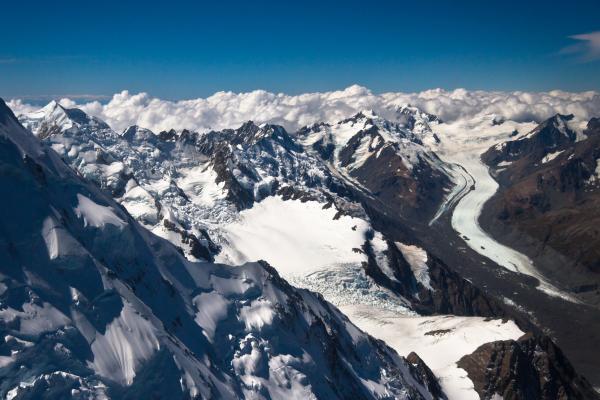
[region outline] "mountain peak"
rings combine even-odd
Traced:
[[[574,119],[574,114],[562,114],[558,113],[551,117],[551,119],[560,119],[564,121],[570,121]]]
[[[82,110],[77,108],[66,108],[57,101],[53,100],[44,107],[36,111],[19,116],[19,121],[29,130],[37,136],[44,137],[65,131],[74,127],[91,126],[100,129],[109,129],[109,126],[103,121],[98,118],[90,116]]]
[[[520,138],[500,143],[488,150],[483,156],[486,163],[493,165],[497,165],[501,162],[510,162],[527,157],[530,158],[532,164],[540,161],[549,154],[558,152],[572,146],[577,140],[577,133],[569,126],[569,122],[574,118],[573,114],[565,115],[558,113],[542,122],[526,135]]]
[[[130,140],[135,138],[142,139],[152,138],[156,136],[153,132],[148,129],[141,127],[137,125],[132,125],[124,130],[121,134],[121,137],[127,140]]]
[[[356,123],[360,121],[365,121],[365,123],[374,119],[383,119],[372,110],[364,109],[350,117],[345,119],[338,122],[338,125],[343,124],[352,123],[352,124]]]
[[[233,144],[239,144],[254,145],[265,140],[271,139],[279,143],[288,149],[298,150],[299,149],[289,134],[282,126],[273,124],[265,124],[257,125],[252,121],[248,121],[234,131],[235,136],[232,141]]]
[[[587,134],[592,131],[600,131],[600,118],[595,117],[595,118],[590,119],[587,125],[586,130],[586,134]]]
[[[418,117],[427,121],[428,122],[442,122],[437,115],[431,114],[417,107],[410,104],[405,104],[407,105],[402,105],[397,108],[397,114],[412,115]]]
[[[43,111],[48,113],[53,111],[54,110],[59,107],[62,108],[62,106],[55,100],[51,100],[47,105],[43,107],[40,111]]]
[[[563,139],[559,137],[566,137],[570,142],[574,142],[577,136],[575,131],[567,124],[574,118],[574,114],[565,115],[557,113],[556,114],[540,124],[533,132],[540,135],[552,146],[558,145],[558,142],[562,142]]]
[[[378,114],[372,109],[364,109],[359,112],[359,114],[361,114],[367,118],[374,118],[378,116]]]

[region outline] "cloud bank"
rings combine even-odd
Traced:
[[[371,109],[384,116],[391,115],[397,106],[409,104],[436,115],[446,122],[450,122],[494,115],[519,122],[541,121],[556,113],[574,114],[579,121],[586,121],[595,116],[600,116],[600,93],[592,91],[577,93],[559,91],[541,92],[502,92],[434,89],[417,93],[394,93],[374,94],[365,87],[354,85],[340,91],[301,94],[297,95],[276,94],[261,90],[244,93],[219,92],[209,97],[189,100],[169,101],[153,97],[146,93],[131,94],[128,90],[117,93],[105,104],[96,101],[79,102],[66,98],[59,100],[63,106],[79,108],[106,121],[114,129],[120,131],[132,125],[148,128],[156,132],[171,129],[190,129],[202,132],[212,129],[234,128],[249,120],[259,123],[273,123],[282,125],[290,130],[322,121],[333,122],[346,118],[361,110]],[[16,98],[7,103],[17,114],[30,112],[38,108]]]

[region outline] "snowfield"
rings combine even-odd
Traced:
[[[410,266],[413,273],[418,282],[430,290],[433,290],[430,283],[430,278],[427,263],[428,258],[426,251],[414,245],[406,245],[396,241],[396,247],[399,249]]]
[[[499,340],[519,339],[524,333],[511,321],[489,320],[479,317],[437,316],[426,317],[402,315],[368,306],[340,306],[340,309],[361,329],[379,339],[383,340],[401,355],[405,356],[414,351],[421,357],[439,379],[442,388],[450,400],[478,400],[479,396],[475,390],[472,382],[465,371],[455,364],[462,356],[470,354],[483,344]]]
[[[336,219],[337,212],[334,207],[324,208],[325,204],[314,201],[284,200],[278,196],[271,196],[241,212],[237,220],[222,227],[226,244],[216,258],[218,262],[240,265],[249,261],[264,260],[276,268],[280,275],[296,286],[309,289],[318,292],[335,305],[354,304],[364,304],[375,305],[381,308],[406,313],[413,313],[408,309],[409,302],[377,284],[365,274],[362,264],[368,260],[362,249],[368,232],[372,230],[368,221],[358,218],[343,215]],[[378,255],[388,248],[377,231],[371,241]]]
[[[77,194],[78,204],[75,210],[76,215],[84,220],[85,225],[100,228],[104,227],[107,223],[118,227],[123,227],[126,223],[116,215],[111,207],[104,206],[97,204],[82,194]]]
[[[76,326],[83,332],[94,332],[94,337],[90,339],[92,352],[95,360],[89,364],[98,374],[125,385],[129,385],[133,383],[137,371],[141,364],[149,360],[155,352],[160,349],[160,344],[156,337],[155,329],[150,322],[140,316],[129,304],[125,303],[120,315],[107,326],[104,333],[96,332],[81,314]]]
[[[337,265],[367,261],[361,250],[369,224],[365,220],[344,215],[334,220],[337,210],[333,207],[324,209],[324,204],[315,201],[283,200],[279,195],[266,198],[249,209],[241,211],[237,220],[222,227],[223,235],[228,244],[216,258],[220,262],[238,265],[248,261],[265,260],[275,267],[285,277],[303,276]]]

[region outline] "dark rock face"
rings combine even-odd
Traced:
[[[372,152],[380,150],[384,145],[385,143],[376,126],[372,125],[370,128],[360,131],[350,139],[340,152],[339,157],[340,164],[342,167],[346,167],[353,162],[357,151],[363,141],[364,140],[368,141],[368,151]]]
[[[377,145],[376,136],[370,136],[369,132],[363,132],[351,139],[346,147],[340,153],[342,165],[347,165],[350,161],[350,156],[346,155],[346,150],[350,155],[354,152],[349,148],[364,136],[369,135],[369,140],[374,143],[371,151],[377,151],[377,156],[370,157],[359,167],[351,171],[350,175],[356,179],[381,201],[394,207],[395,211],[407,218],[424,219],[430,219],[436,211],[444,196],[444,189],[451,185],[447,175],[433,167],[431,162],[420,158],[410,169],[399,154],[399,148],[395,145],[390,145],[383,147]]]
[[[388,241],[387,259],[389,268],[393,271],[395,280],[390,279],[387,275],[383,274],[375,261],[372,249],[367,244],[362,248],[368,257],[368,262],[365,266],[366,273],[379,284],[390,289],[411,301],[411,307],[421,315],[448,314],[465,316],[502,317],[506,316],[504,309],[493,299],[453,271],[439,258],[428,255],[427,265],[429,272],[431,286],[433,290],[430,290],[417,281],[407,261],[393,243]]]
[[[97,129],[107,129],[110,127],[106,123],[100,120],[90,116],[81,110],[76,108],[69,109],[64,107],[63,109],[68,118],[77,124],[84,125],[95,124]]]
[[[592,119],[584,133],[587,139],[575,142],[575,135],[564,123],[566,117],[557,115],[542,124],[523,139],[506,143],[501,152],[497,146],[491,149],[482,157],[491,167],[501,189],[486,205],[482,221],[487,229],[500,237],[509,238],[510,245],[528,245],[519,249],[540,261],[541,269],[551,277],[574,289],[584,287],[595,288],[600,281],[600,198],[600,180],[597,169],[600,158],[600,124],[597,119]],[[498,161],[511,161],[507,167],[498,167]]]
[[[237,209],[240,210],[251,207],[253,203],[254,199],[253,193],[249,190],[241,185],[234,175],[233,170],[230,166],[230,154],[226,149],[221,149],[215,153],[214,157],[213,168],[217,174],[216,183],[224,182],[224,188],[227,192],[227,199],[236,205]]]
[[[168,131],[161,131],[158,135],[159,139],[163,141],[172,141],[176,139],[177,138],[177,134],[175,130],[172,129]]]
[[[363,247],[363,250],[368,257],[368,261],[364,268],[366,273],[380,285],[386,287],[408,299],[415,297],[419,290],[418,285],[409,265],[404,258],[400,251],[398,251],[393,242],[387,240],[388,249],[386,254],[389,267],[393,272],[395,280],[390,279],[387,275],[383,273],[377,264],[373,250],[367,241]]]
[[[206,231],[201,231],[202,237],[198,238],[194,235],[184,230],[180,229],[173,223],[167,219],[163,219],[163,223],[166,229],[179,234],[181,237],[182,243],[187,244],[190,248],[190,252],[195,258],[213,262],[214,258],[213,254],[218,254],[219,248],[210,238]],[[179,249],[182,253],[184,252],[180,249]]]
[[[600,118],[592,118],[588,123],[587,128],[587,132],[588,136],[591,135],[597,135],[600,131]]]
[[[453,271],[440,259],[431,257],[428,261],[429,272],[432,286],[438,290],[432,291],[422,289],[419,293],[419,300],[418,304],[414,304],[416,310],[424,314],[428,311],[437,314],[449,314],[470,316],[474,315],[488,317],[505,317],[504,309],[494,300],[479,289]]]
[[[415,352],[411,352],[406,358],[413,376],[415,376],[422,385],[426,387],[431,394],[437,399],[447,399],[441,388],[437,379],[431,370],[419,356]]]
[[[516,341],[501,341],[485,344],[478,348],[474,353],[464,356],[458,363],[459,367],[465,369],[482,399],[491,399],[496,393],[506,400],[540,399],[541,400],[596,399],[600,398],[598,394],[585,379],[578,375],[561,351],[548,337],[527,334]]]
[[[558,114],[553,117],[545,121],[537,127],[528,136],[512,141],[505,142],[501,147],[495,146],[488,150],[482,157],[485,162],[489,164],[497,164],[503,161],[513,161],[525,157],[532,157],[540,159],[549,153],[570,145],[576,141],[576,133],[568,127],[567,122],[573,119],[573,115],[564,115]]]

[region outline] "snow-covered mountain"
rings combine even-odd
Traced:
[[[432,144],[436,137],[427,124],[429,117],[422,116],[415,110],[411,113],[406,113],[411,109],[401,108],[397,110],[402,122],[393,122],[385,119],[370,111],[361,112],[336,124],[317,124],[300,130],[297,135],[302,144],[317,151],[321,157],[332,165],[336,172],[384,203],[399,206],[395,211],[407,217],[431,218],[445,194],[451,187],[450,174],[451,165],[442,162],[426,143]],[[411,131],[417,125],[421,128]]]
[[[176,274],[165,277],[176,297],[182,296],[186,311],[216,354],[238,354],[246,360],[239,364],[232,355],[220,364],[209,355],[201,357],[229,378],[236,396],[281,396],[330,393],[339,397],[401,397],[414,388],[423,396],[422,386],[410,384],[411,376],[424,384],[432,395],[463,399],[512,393],[510,389],[497,384],[495,392],[475,385],[470,371],[459,368],[457,362],[482,346],[500,340],[511,344],[532,328],[534,344],[544,340],[530,323],[458,275],[420,233],[425,235],[443,202],[453,193],[455,166],[441,160],[433,150],[444,140],[433,132],[440,120],[409,105],[391,111],[392,121],[367,110],[334,124],[319,123],[290,134],[282,126],[245,123],[240,128],[209,132],[167,131],[155,133],[135,125],[118,134],[101,121],[52,103],[37,113],[19,116],[20,121],[83,177],[100,187],[146,228],[174,244],[187,261],[166,244],[126,219],[126,226],[136,226],[159,261],[136,261],[137,265],[155,265],[160,274]],[[306,353],[315,361],[320,351],[326,351],[326,365],[338,340],[345,351],[370,365],[381,365],[403,371],[402,364],[419,374],[399,372],[400,392],[388,388],[397,384],[361,376],[359,386],[349,386],[340,376],[326,375],[338,367],[320,374],[336,381],[331,392],[321,391],[326,384],[306,372]],[[352,328],[354,323],[410,359],[409,365],[380,356],[390,350],[377,341],[377,362],[362,358],[361,347],[337,331]],[[313,328],[297,330],[295,316],[301,309],[319,316],[328,335],[316,343],[311,338]],[[293,326],[291,340],[306,335],[312,352],[295,348],[284,362],[282,356],[290,344],[274,339]],[[552,376],[551,383],[556,387],[567,386],[577,375],[572,371]],[[309,292],[292,288],[286,282],[321,293],[324,299],[341,308],[349,320],[317,296],[314,302]],[[299,366],[283,380],[274,371],[288,362]],[[133,272],[125,282],[155,287]],[[225,336],[238,335],[255,335],[243,345]],[[116,203],[89,197],[92,202],[121,210]],[[545,360],[548,365],[569,362],[549,356]],[[589,388],[585,380],[573,393],[583,393]],[[354,370],[354,361],[349,355],[343,362]],[[106,217],[117,225],[126,217]],[[250,262],[263,259],[274,267]],[[210,264],[214,260],[240,268]],[[206,317],[200,306],[215,311]],[[492,382],[498,376],[489,376],[483,382]],[[136,385],[126,383],[124,393]],[[93,214],[106,215],[96,207]],[[344,392],[337,384],[351,388]]]
[[[509,141],[502,142],[491,148],[483,156],[485,162],[496,164],[501,163],[509,164],[516,160],[526,157],[532,158],[536,161],[544,161],[544,157],[548,156],[547,161],[553,158],[552,154],[558,151],[562,148],[567,147],[577,141],[578,136],[574,128],[570,127],[570,122],[573,118],[573,115],[564,115],[558,114],[543,122],[530,132],[526,134]]]
[[[600,173],[600,125],[597,118],[591,119],[583,131],[577,132],[570,126],[572,117],[558,114],[540,124],[528,133],[490,148],[482,157],[489,164],[500,186],[498,193],[486,206],[486,224],[492,225],[496,234],[540,260],[546,274],[561,282],[571,290],[594,304],[600,304],[598,289],[600,282],[600,240],[597,234],[597,228],[600,217],[597,212],[600,199],[599,177]]]
[[[410,216],[433,212],[450,182],[446,172],[449,168],[421,140],[432,133],[429,129],[415,134],[402,125],[365,112],[332,126],[320,125],[303,129],[291,136],[281,126],[269,125],[258,126],[249,122],[236,129],[204,133],[170,131],[157,134],[139,127],[131,127],[119,134],[100,124],[84,125],[67,124],[68,128],[42,139],[86,178],[107,190],[140,222],[155,233],[171,241],[191,260],[216,258],[223,262],[235,264],[261,259],[269,261],[295,283],[318,290],[322,282],[313,275],[310,280],[305,279],[307,273],[342,268],[343,274],[359,275],[401,296],[395,303],[404,308],[425,304],[428,311],[490,316],[498,311],[488,300],[473,302],[481,295],[475,290],[467,289],[460,278],[447,272],[440,275],[440,281],[431,280],[423,267],[410,267],[403,257],[402,247],[375,230],[362,203],[363,196],[394,205],[396,210]],[[459,298],[443,293],[431,295],[450,286],[464,287]],[[425,255],[423,259],[435,270],[446,266]],[[22,116],[21,121],[31,126],[31,116]]]
[[[447,168],[423,143],[422,139],[432,135],[431,130],[425,129],[416,134],[397,123],[392,123],[374,115],[361,113],[332,127],[326,126],[306,128],[291,136],[282,127],[273,125],[258,126],[249,122],[237,129],[202,134],[188,131],[154,133],[134,125],[119,135],[94,117],[81,117],[82,111],[65,109],[55,103],[51,103],[40,111],[20,117],[20,121],[48,144],[86,178],[106,189],[141,222],[155,233],[172,241],[191,259],[211,259],[222,243],[220,225],[235,218],[237,211],[251,207],[255,202],[272,195],[334,204],[337,211],[350,215],[366,217],[364,211],[352,196],[350,187],[356,183],[384,201],[390,198],[402,198],[402,212],[409,214],[430,214],[450,183],[445,172]],[[48,134],[47,126],[53,126],[53,134]],[[331,154],[326,154],[329,148],[336,148]],[[72,121],[68,115],[80,116]],[[382,170],[390,171],[383,176]]]
[[[75,108],[71,109],[63,107],[55,101],[52,101],[41,109],[36,112],[28,114],[27,118],[24,122],[24,126],[28,129],[36,132],[38,136],[42,138],[72,128],[82,128],[89,127],[95,129],[109,129],[107,124],[95,117],[92,117],[80,110]]]
[[[436,382],[427,379],[432,375],[417,358],[412,365],[381,342],[366,335],[319,295],[289,286],[268,263],[248,263],[238,267],[187,261],[170,243],[148,232],[115,201],[72,171],[53,150],[44,147],[22,127],[4,103],[0,101],[0,145],[1,193],[2,267],[0,271],[0,394],[9,399],[42,398],[291,398],[396,398],[427,399],[442,395]]]

